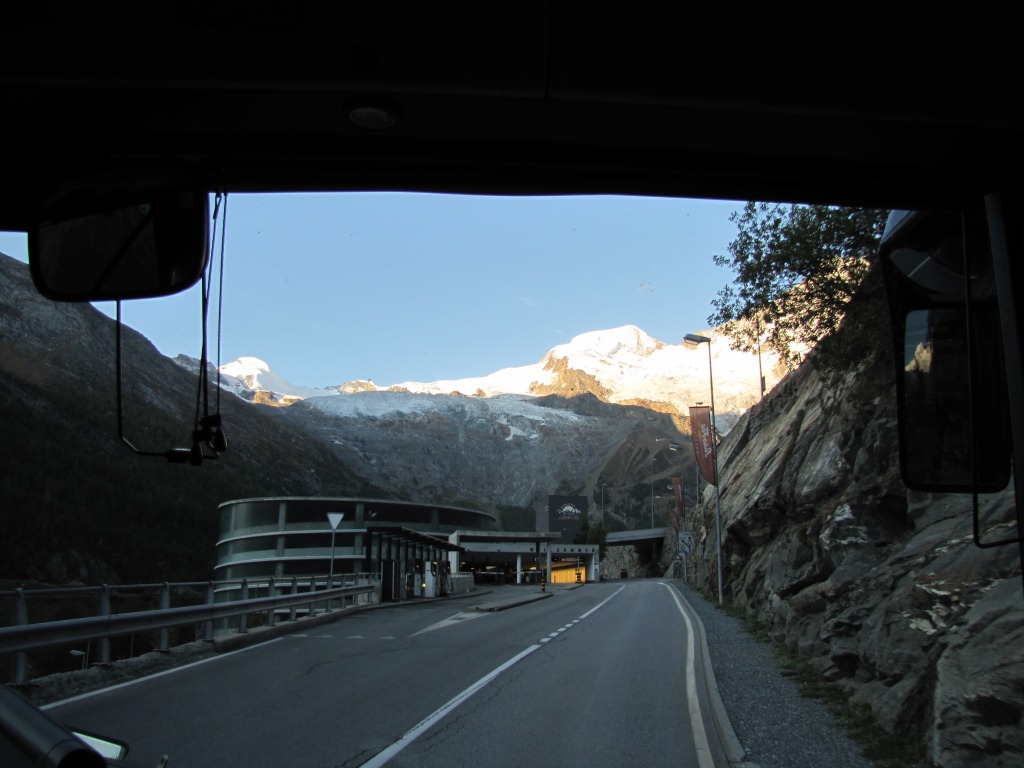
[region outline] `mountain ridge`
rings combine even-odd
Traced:
[[[701,346],[693,349],[656,340],[634,324],[616,328],[587,332],[549,350],[535,364],[504,368],[483,376],[422,382],[406,381],[384,386],[363,379],[321,389],[293,386],[261,358],[244,357],[220,367],[230,389],[245,399],[287,406],[301,399],[347,395],[370,391],[387,391],[429,395],[461,395],[486,398],[502,395],[544,396],[554,394],[568,396],[590,393],[611,404],[639,405],[682,417],[693,403],[710,401],[707,353]],[[765,351],[761,356],[732,350],[727,337],[709,329],[711,369],[715,377],[715,405],[724,430],[761,397],[759,382],[762,371],[769,390],[787,373],[776,354]]]

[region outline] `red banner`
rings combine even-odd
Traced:
[[[717,485],[717,480],[715,468],[715,449],[710,408],[709,406],[694,406],[689,408],[691,434],[696,458],[701,474],[710,485]]]
[[[673,476],[671,480],[676,503],[676,509],[677,513],[673,518],[673,523],[676,533],[678,533],[681,520],[685,520],[685,514],[682,483],[682,478],[679,476]]]

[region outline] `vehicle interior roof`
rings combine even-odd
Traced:
[[[460,3],[287,4],[261,11],[238,3],[133,8],[129,13],[69,8],[48,19],[46,5],[8,23],[0,59],[0,90],[5,116],[0,123],[0,230],[28,230],[38,198],[64,177],[84,169],[170,157],[193,164],[208,187],[238,192],[389,189],[492,194],[632,194],[870,204],[887,207],[925,207],[1015,184],[1022,166],[1022,48],[1010,6],[888,11],[884,17],[838,9],[803,17],[772,8],[715,10],[639,3],[606,5],[530,0],[510,4]],[[382,106],[397,118],[387,131],[367,131],[349,119],[353,106]]]

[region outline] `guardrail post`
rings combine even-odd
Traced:
[[[100,586],[99,599],[99,616],[107,617],[111,615],[110,592],[108,585],[104,584]],[[110,638],[107,636],[99,639],[98,642],[99,658],[97,663],[103,665],[110,663]]]
[[[277,597],[276,579],[272,577],[269,582],[268,587],[268,597]],[[275,623],[275,608],[272,607],[267,610],[267,627],[273,627]]]
[[[310,581],[310,590],[311,600],[309,606],[309,616],[312,617],[316,615],[315,599],[316,587],[316,581],[315,576],[311,576]]]
[[[289,621],[294,623],[297,619],[297,605],[292,604],[289,609]],[[290,594],[294,596],[294,595],[298,594],[297,578],[293,576],[291,584]]]
[[[206,641],[212,641],[214,636],[214,628],[212,620],[208,620],[204,622],[203,639]],[[207,582],[206,597],[206,605],[212,606],[215,601],[215,596],[214,581]]]
[[[16,588],[14,597],[12,621],[12,626],[24,626],[28,624],[27,600],[22,588]],[[17,685],[25,682],[26,672],[26,652],[19,652],[12,655],[11,664],[11,683]]]
[[[160,600],[160,610],[168,610],[170,607],[170,583],[164,582],[161,587]],[[169,632],[167,627],[158,630],[158,650],[162,652],[169,652]]]
[[[333,586],[333,575],[329,574],[327,578],[326,585],[326,589],[329,593]],[[331,612],[332,609],[331,604],[331,598],[328,598],[325,602],[325,612]]]
[[[247,632],[248,613],[244,613],[240,615],[238,629],[238,633],[242,634]],[[241,594],[240,599],[244,601],[249,599],[249,587],[247,579],[243,579],[241,583]]]

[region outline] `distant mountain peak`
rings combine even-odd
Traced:
[[[588,332],[576,336],[567,344],[557,346],[548,353],[548,357],[566,357],[576,354],[588,355],[606,358],[613,360],[625,356],[647,357],[666,345],[652,337],[635,325],[625,325],[617,328]]]
[[[319,397],[339,394],[337,388],[325,389],[296,386],[272,369],[269,364],[257,357],[245,356],[220,367],[221,374],[229,378],[228,387],[244,398],[267,404],[288,404],[295,401],[312,397]],[[257,393],[267,393],[257,397]],[[232,387],[233,381],[238,383]]]

